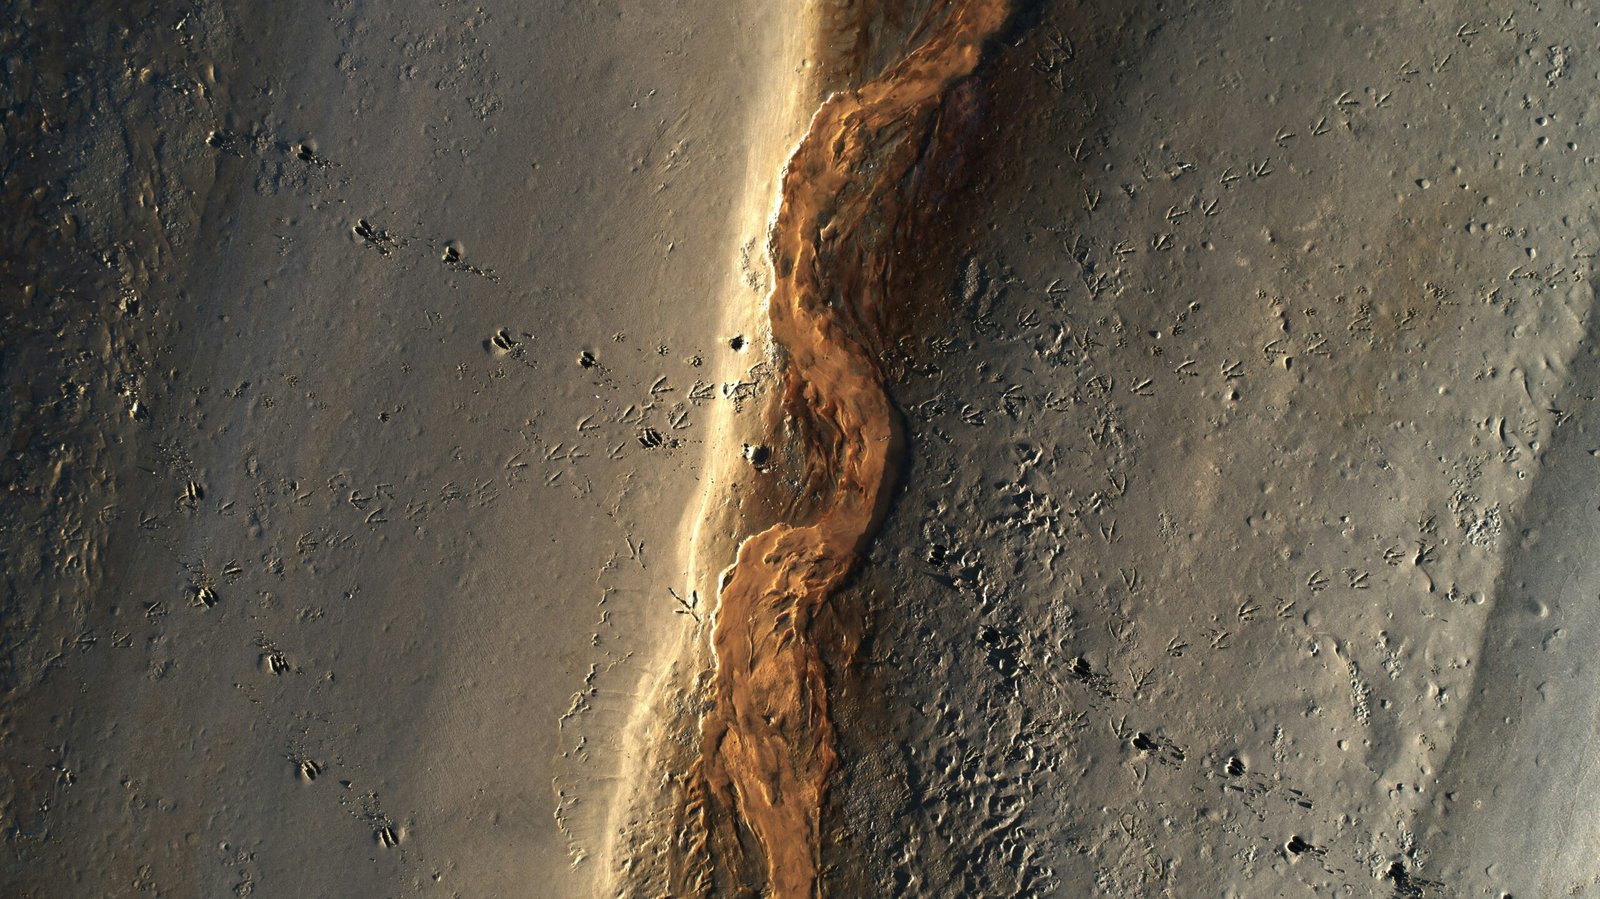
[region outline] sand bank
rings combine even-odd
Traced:
[[[741,290],[741,248],[759,234],[766,211],[744,215],[751,167],[750,134],[768,140],[770,68],[784,60],[785,18],[765,4],[539,9],[522,4],[400,4],[304,8],[156,7],[145,13],[194,51],[132,58],[132,78],[162,98],[205,97],[167,112],[158,139],[197,156],[195,187],[156,198],[191,219],[182,256],[153,265],[137,297],[148,333],[149,375],[119,410],[132,457],[102,475],[116,486],[82,620],[61,638],[95,637],[11,703],[32,770],[70,770],[70,789],[41,779],[18,808],[45,801],[8,881],[19,895],[55,882],[106,895],[138,885],[165,895],[524,894],[585,895],[626,724],[655,655],[692,624],[668,591],[686,583],[676,531],[699,500],[713,418],[756,360],[730,346],[727,291]],[[109,202],[136,194],[146,162],[93,161]],[[159,120],[111,122],[133,134]]]

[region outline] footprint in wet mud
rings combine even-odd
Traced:
[[[486,269],[466,262],[466,251],[463,245],[458,241],[451,240],[444,243],[440,258],[441,262],[451,270],[476,275],[492,282],[498,282],[499,278],[492,269]]]
[[[335,163],[318,153],[314,143],[310,141],[303,141],[293,145],[290,149],[294,158],[309,165],[323,169],[330,169],[336,167]]]
[[[229,155],[244,158],[243,142],[239,135],[226,129],[210,131],[205,142],[211,147]]]
[[[766,472],[771,469],[772,451],[768,446],[761,444],[744,444],[742,452],[745,459],[757,472]]]
[[[1130,746],[1142,756],[1147,756],[1169,766],[1177,766],[1187,757],[1181,747],[1171,740],[1156,734],[1141,731],[1134,734],[1130,740]]]
[[[1425,896],[1443,894],[1446,886],[1441,882],[1417,877],[1408,870],[1403,862],[1397,861],[1391,864],[1383,876],[1394,885],[1394,895],[1399,899],[1421,899]],[[1511,899],[1510,894],[1502,894],[1502,899]]]
[[[514,336],[505,328],[499,328],[487,342],[490,346],[503,353],[510,353],[521,347],[521,340]]]
[[[662,433],[658,429],[651,427],[642,427],[639,432],[637,438],[642,446],[648,449],[665,448],[670,450],[677,449],[685,445],[685,439],[678,437],[668,436]]]
[[[1026,667],[1021,661],[1022,642],[1014,633],[984,624],[978,631],[979,641],[983,646],[991,666],[1002,676],[1014,684]]]
[[[352,233],[367,246],[375,250],[381,256],[386,257],[390,256],[403,245],[401,239],[386,229],[373,225],[367,218],[361,218],[352,228]]]
[[[1103,698],[1113,698],[1115,694],[1112,688],[1110,678],[1104,673],[1096,670],[1090,661],[1085,657],[1079,654],[1069,663],[1068,672],[1072,678],[1088,686]]]
[[[200,502],[204,499],[206,491],[202,483],[190,478],[186,483],[180,495],[178,503],[179,507],[185,510],[192,511],[198,508]]]
[[[190,606],[200,608],[212,608],[218,603],[218,596],[216,591],[210,584],[194,584],[190,587],[192,592]]]
[[[1320,857],[1326,850],[1311,843],[1303,837],[1297,834],[1291,836],[1284,846],[1285,851],[1292,857],[1304,855],[1308,855]]]
[[[498,329],[482,343],[485,350],[495,357],[514,359],[529,368],[536,368],[535,360],[529,355],[528,342],[533,338],[530,332],[513,332],[509,329],[503,327]]]

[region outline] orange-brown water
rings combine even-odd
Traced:
[[[723,578],[712,639],[715,658],[710,708],[704,715],[690,813],[705,831],[691,855],[742,855],[750,839],[760,851],[770,892],[779,899],[811,898],[818,890],[822,808],[830,775],[838,765],[822,659],[812,630],[816,616],[853,567],[883,512],[898,461],[897,420],[885,390],[879,352],[888,316],[888,285],[907,233],[909,188],[928,153],[947,93],[978,66],[984,43],[1004,24],[1009,0],[960,0],[920,46],[869,83],[831,96],[819,110],[786,167],[768,248],[775,279],[768,304],[773,338],[785,363],[782,408],[804,461],[802,492],[783,520],[745,540]],[[714,868],[749,868],[725,858],[709,860]]]

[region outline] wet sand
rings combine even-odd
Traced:
[[[753,190],[769,199],[781,149],[758,155],[788,25],[768,7],[571,11],[411,5],[285,10],[206,6],[208,31],[181,53],[139,44],[130,78],[162,103],[199,92],[210,101],[155,122],[111,121],[197,155],[193,189],[159,198],[189,220],[183,254],[154,260],[137,290],[148,376],[104,418],[128,458],[68,467],[77,484],[108,483],[91,508],[103,552],[74,591],[77,614],[20,641],[53,659],[28,682],[8,685],[9,818],[17,829],[6,893],[115,894],[135,884],[162,895],[359,895],[368,892],[515,895],[537,880],[556,896],[588,893],[629,718],[660,650],[688,625],[669,590],[687,582],[678,532],[700,501],[699,474],[719,411],[759,359],[733,349],[724,310],[746,292],[740,251],[761,238],[768,199],[741,221],[750,170],[765,172]],[[141,172],[164,163],[135,161],[96,172],[108,220],[141,206]],[[156,5],[144,13],[183,39],[200,27],[190,11]]]
[[[0,27],[7,229],[0,269],[1,472],[0,809],[6,828],[5,896],[170,895],[1487,896],[1593,893],[1591,719],[1593,436],[1594,15],[1576,6],[1110,2],[1028,3],[1000,29],[996,4],[302,5],[21,3]]]

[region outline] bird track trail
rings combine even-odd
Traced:
[[[851,571],[885,510],[899,461],[900,437],[877,351],[888,325],[888,285],[894,266],[903,265],[918,172],[928,158],[946,96],[980,63],[983,47],[1008,18],[1010,0],[960,0],[921,45],[864,86],[832,94],[817,112],[782,175],[780,203],[768,237],[774,280],[768,308],[774,342],[785,361],[781,408],[799,438],[803,489],[786,518],[745,540],[722,578],[712,640],[711,705],[700,720],[700,756],[691,777],[686,817],[700,821],[700,835],[684,851],[698,862],[697,892],[711,890],[711,869],[741,868],[748,833],[764,857],[767,883],[776,899],[803,899],[818,893],[822,809],[829,778],[839,763],[829,711],[825,667],[811,628],[817,614]]]

